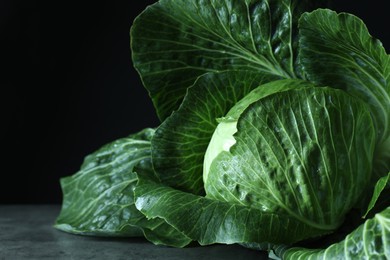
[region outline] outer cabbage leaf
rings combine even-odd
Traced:
[[[131,31],[131,43],[133,64],[139,73],[146,88],[149,92],[155,106],[158,115],[162,121],[179,107],[188,87],[192,85],[198,77],[207,72],[217,72],[229,70],[248,70],[275,75],[285,78],[296,77],[296,72],[294,54],[297,20],[302,12],[310,10],[314,6],[325,1],[265,0],[244,0],[240,1],[226,0],[161,0],[157,3],[150,6],[134,21]]]
[[[243,71],[232,71],[220,73],[208,73],[199,78],[193,86],[189,88],[186,96],[180,108],[164,121],[157,130],[152,140],[152,150],[153,166],[158,176],[164,183],[176,188],[197,194],[204,194],[202,178],[203,161],[205,153],[211,137],[218,123],[217,119],[225,116],[231,107],[253,89],[264,83],[276,78],[258,73]]]
[[[213,200],[200,196],[180,191],[150,179],[144,175],[139,175],[139,181],[135,189],[135,195],[136,207],[149,219],[162,219],[193,240],[197,241],[202,245],[207,245],[215,243],[233,244],[234,243],[253,243],[266,242],[274,244],[283,243],[289,244],[295,241],[320,234],[325,232],[307,225],[288,216],[279,215],[263,212],[259,209],[244,206],[230,203]],[[289,233],[289,237],[284,235]]]
[[[390,57],[386,52],[380,41],[371,36],[362,20],[353,15],[344,13],[337,14],[333,11],[320,9],[309,13],[303,14],[299,22],[300,36],[300,46],[299,59],[308,79],[320,85],[326,85],[344,90],[368,103],[374,116],[374,120],[378,130],[378,136],[374,169],[376,174],[374,181],[386,174],[390,169]]]
[[[289,248],[281,246],[275,249],[277,255],[286,260],[290,259],[295,260],[306,259],[310,260],[315,259],[388,259],[390,256],[390,207],[388,207],[381,212],[376,214],[373,218],[368,220],[354,231],[345,237],[343,241],[334,244],[324,249]]]
[[[71,176],[61,179],[61,184],[64,196],[61,212],[56,221],[55,227],[63,231],[76,234],[99,236],[124,236],[129,237],[145,235],[151,242],[179,247],[185,246],[191,241],[162,220],[147,220],[143,214],[137,210],[134,204],[134,197],[133,190],[137,181],[135,170],[153,176],[151,161],[150,140],[154,133],[154,129],[146,129],[138,133],[115,141],[104,146],[92,154],[86,157],[79,172]]]
[[[231,147],[229,152],[223,151],[213,160],[205,186],[207,197],[216,200],[259,209],[263,212],[284,215],[323,231],[334,231],[341,225],[346,215],[365,193],[370,178],[376,133],[368,107],[364,103],[340,90],[315,87],[309,83],[305,83],[313,87],[285,91],[263,98],[251,104],[240,116],[237,123],[236,144]],[[283,234],[288,237],[290,233]]]

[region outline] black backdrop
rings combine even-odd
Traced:
[[[1,128],[1,152],[0,203],[60,203],[62,198],[58,178],[72,174],[77,171],[84,157],[106,143],[147,127],[156,127],[158,123],[151,101],[131,63],[129,44],[129,29],[134,18],[148,5],[156,1],[103,1],[99,3],[91,4],[79,0],[77,4],[65,1],[0,0],[0,58]],[[390,51],[390,41],[386,23],[388,16],[385,6],[376,5],[373,9],[373,2],[383,3],[383,1],[340,1],[332,9],[353,13],[364,20],[373,36],[381,39],[386,49]]]

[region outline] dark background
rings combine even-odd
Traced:
[[[0,203],[60,203],[62,198],[59,182],[59,178],[73,174],[77,171],[84,157],[104,144],[140,130],[146,127],[155,127],[159,123],[148,95],[132,65],[129,44],[129,29],[134,18],[148,5],[156,1],[107,1],[91,4],[80,1],[76,4],[66,1],[0,0],[0,61],[1,133],[0,196]],[[390,51],[390,41],[388,31],[384,24],[388,17],[388,13],[382,1],[339,1],[332,8],[337,11],[345,11],[355,14],[364,20],[372,35],[382,40],[386,49]],[[382,6],[373,4],[381,2]]]

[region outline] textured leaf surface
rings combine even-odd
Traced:
[[[62,209],[56,221],[55,227],[64,231],[76,234],[103,236],[140,236],[144,235],[152,242],[156,244],[166,244],[180,247],[187,244],[191,241],[161,220],[148,221],[135,207],[133,190],[137,181],[135,170],[152,175],[150,140],[154,133],[154,129],[146,129],[138,133],[115,141],[104,146],[86,158],[79,172],[71,176],[62,179],[61,184],[64,195]]]
[[[313,87],[281,92],[261,99],[250,105],[239,117],[237,125],[238,132],[233,136],[237,142],[230,148],[230,152],[221,152],[212,163],[206,186],[207,197],[226,202],[258,208],[262,211],[285,215],[319,229],[336,230],[343,221],[345,214],[358,202],[367,186],[367,181],[370,180],[375,138],[376,134],[368,107],[358,100],[339,90],[314,87],[309,83]]]
[[[234,243],[259,243],[263,242],[276,243],[290,243],[308,237],[317,235],[324,231],[316,230],[309,226],[288,216],[265,213],[258,209],[235,204],[217,201],[193,194],[180,191],[148,179],[143,176],[139,176],[139,182],[135,189],[136,207],[149,218],[158,219],[162,219],[193,240],[197,241],[202,245],[217,243],[233,244]],[[284,236],[287,232],[290,236]]]
[[[226,0],[162,0],[147,8],[134,22],[131,32],[131,43],[133,63],[140,74],[144,84],[152,98],[160,119],[165,119],[171,112],[179,107],[188,87],[192,85],[197,78],[204,73],[231,70],[250,70],[279,76],[284,78],[295,77],[294,47],[295,29],[300,13],[308,7],[307,2],[286,0],[244,0],[240,1]]]
[[[279,80],[270,82],[260,86],[252,91],[234,105],[224,117],[220,119],[217,127],[214,131],[213,135],[209,143],[205,156],[203,178],[204,182],[207,182],[208,173],[213,160],[222,151],[228,151],[231,146],[235,143],[234,134],[237,130],[237,122],[239,117],[248,106],[262,98],[281,92],[293,89],[298,89],[308,87],[312,87],[312,85],[306,81],[295,79],[289,79],[285,80]]]
[[[345,238],[343,241],[334,244],[325,249],[315,249],[293,248],[288,249],[281,247],[275,252],[284,259],[298,260],[303,259],[313,260],[338,259],[363,259],[367,260],[372,259],[390,259],[390,206],[380,213],[376,214],[374,218],[368,220]]]
[[[133,226],[129,226],[129,221],[135,223],[144,217],[135,209],[133,199],[133,188],[137,181],[136,175],[133,171],[134,167],[142,161],[150,160],[150,138],[155,130],[146,130],[145,135],[120,139],[103,147],[94,153],[86,157],[84,162],[79,172],[74,175],[61,179],[61,184],[64,196],[62,209],[56,223],[56,227],[63,230],[74,233],[84,233],[96,235],[133,235],[138,236],[142,234],[141,230]]]
[[[386,52],[380,41],[370,35],[363,21],[353,15],[344,13],[338,14],[333,11],[320,9],[303,15],[299,22],[300,34],[300,49],[299,58],[308,79],[318,84],[342,89],[355,96],[360,98],[369,104],[378,130],[378,145],[376,155],[376,171],[380,177],[387,173],[390,169],[390,57]]]
[[[202,177],[203,171],[203,161],[205,153],[211,137],[218,123],[217,119],[223,117],[235,103],[256,87],[275,78],[270,76],[260,74],[246,71],[231,71],[222,73],[209,73],[199,78],[193,86],[189,88],[186,96],[178,111],[174,112],[170,117],[165,120],[157,130],[152,140],[152,151],[153,165],[159,178],[165,183],[176,188],[198,194],[204,193]]]

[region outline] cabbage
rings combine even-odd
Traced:
[[[194,241],[204,246],[217,243],[236,244],[255,249],[268,251],[271,257],[286,259],[316,259],[333,258],[381,259],[390,258],[390,58],[380,41],[371,36],[362,20],[351,14],[324,9],[327,1],[263,0],[161,0],[145,9],[133,23],[131,31],[132,60],[162,122],[156,129],[148,129],[108,144],[86,158],[79,172],[60,180],[65,199],[55,227],[70,233],[99,236],[144,236],[152,243],[184,248]]]

